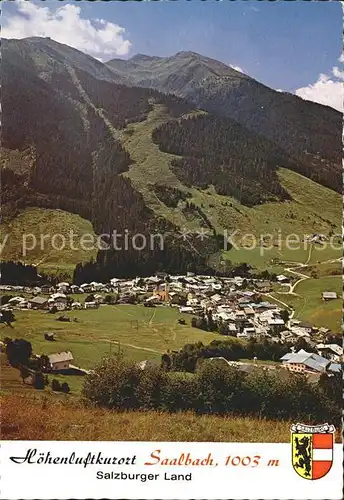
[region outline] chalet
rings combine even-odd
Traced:
[[[222,301],[222,299],[221,295],[217,294],[215,294],[211,296],[210,299],[213,303],[217,304]]]
[[[244,307],[244,312],[247,318],[248,317],[254,317],[255,313],[252,307]]]
[[[247,307],[251,302],[250,298],[246,297],[240,297],[237,302],[238,302],[239,307],[243,309]]]
[[[238,331],[237,328],[237,326],[233,323],[229,323],[227,324],[228,332],[231,335],[236,335]]]
[[[257,336],[257,331],[255,327],[251,326],[249,327],[245,327],[242,333],[237,335],[238,337],[241,336],[245,338],[252,338]]]
[[[317,344],[316,347],[318,354],[330,360],[335,362],[339,362],[342,360],[343,354],[343,347],[336,344]]]
[[[103,295],[99,294],[95,294],[94,298],[96,302],[99,302],[97,303],[102,304],[104,302],[104,298]]]
[[[72,353],[69,351],[64,351],[66,352],[62,352],[54,354],[48,355],[51,371],[55,371],[66,370],[70,368],[70,365],[74,358],[73,357]]]
[[[213,283],[211,284],[212,290],[217,291],[221,291],[222,289],[222,285],[218,283]]]
[[[241,288],[243,284],[244,280],[244,278],[237,276],[238,277],[234,277],[234,285],[239,288]]]
[[[30,309],[43,309],[47,308],[48,302],[49,301],[45,298],[37,296],[28,300],[28,302],[27,307]]]
[[[75,285],[71,285],[70,289],[72,294],[77,294],[81,293],[81,291],[79,287],[80,286]]]
[[[309,328],[302,326],[294,326],[290,327],[291,332],[296,336],[294,337],[300,338],[298,337],[310,338],[310,335],[311,331]]]
[[[277,278],[276,278],[279,283],[288,283],[290,282],[290,278],[289,278],[282,274],[283,275],[278,275]]]
[[[157,285],[154,283],[146,283],[145,288],[146,291],[149,292],[154,292],[152,291],[156,290]]]
[[[245,291],[241,292],[243,296],[247,297],[253,300],[257,297],[257,293],[252,291]]]
[[[92,291],[99,291],[103,289],[105,285],[101,283],[95,282],[91,282],[90,285],[92,289]]]
[[[325,327],[320,327],[318,331],[319,334],[321,335],[325,335],[330,332],[330,329],[329,329]]]
[[[161,303],[161,299],[160,295],[156,294],[149,297],[145,300],[145,304],[146,303],[156,304]]]
[[[49,308],[51,308],[56,307],[58,311],[62,311],[66,309],[67,307],[67,296],[63,293],[54,293],[50,298],[48,302],[49,302]]]
[[[313,353],[309,353],[304,350],[300,350],[299,352],[295,353],[288,353],[284,355],[281,359],[284,366],[289,370],[293,372],[301,373],[306,372],[317,373],[321,373],[325,372],[330,364],[329,360],[323,357]]]
[[[234,316],[234,320],[233,321],[238,329],[239,330],[241,330],[244,326],[246,322],[246,317],[244,312],[242,311],[237,311]]]
[[[322,292],[322,299],[325,301],[333,300],[338,298],[337,294],[336,292],[328,291],[324,291],[326,292]]]
[[[181,292],[183,289],[183,284],[181,282],[173,281],[170,284],[170,290],[176,291],[177,292]]]
[[[280,332],[281,340],[284,342],[294,342],[297,340],[297,336],[294,335],[291,331],[287,330],[284,330]]]
[[[67,292],[69,290],[70,284],[66,282],[62,282],[58,284],[57,285],[57,290],[61,292]]]
[[[95,309],[99,308],[99,303],[94,301],[89,301],[84,303],[84,308],[87,309]]]
[[[277,309],[277,305],[266,301],[264,301],[257,304],[255,304],[255,309],[258,310],[270,310]]]
[[[22,309],[21,308],[27,307],[28,304],[25,298],[21,297],[12,297],[8,302],[9,305]]]
[[[183,306],[179,308],[179,312],[182,313],[187,313],[191,314],[194,313],[194,309],[191,307],[187,306]]]
[[[227,312],[221,311],[217,313],[216,312],[213,316],[215,320],[220,319],[225,322],[232,320],[233,321],[235,317],[234,314],[235,313],[229,313]]]
[[[152,276],[145,279],[145,283],[148,284],[156,286],[161,284],[165,281],[156,276]]]
[[[73,302],[71,306],[73,310],[78,310],[82,309],[82,304],[79,302]]]
[[[259,281],[261,282],[257,282],[255,286],[257,287],[260,292],[264,292],[266,293],[272,291],[272,287],[270,282],[268,281]]]
[[[85,283],[85,284],[80,285],[80,287],[79,287],[81,291],[81,293],[91,293],[92,291],[92,286],[89,284]]]
[[[169,292],[168,296],[171,304],[181,305],[186,303],[186,300],[184,295],[180,293],[176,292]]]
[[[273,334],[279,333],[285,326],[284,320],[280,318],[272,318],[268,320],[268,326]]]

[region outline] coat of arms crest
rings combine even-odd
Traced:
[[[322,478],[330,471],[333,461],[333,453],[334,435],[335,429],[333,425],[326,424],[314,426],[309,426],[301,424],[296,424],[291,426],[292,458],[292,465],[297,474],[303,478],[313,480]]]

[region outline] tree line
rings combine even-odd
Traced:
[[[83,396],[86,401],[94,405],[118,411],[137,410],[155,410],[173,412],[192,411],[198,414],[209,414],[250,416],[273,419],[291,419],[311,424],[326,421],[337,424],[340,422],[341,414],[336,385],[328,381],[314,385],[310,384],[305,376],[288,372],[283,370],[283,375],[269,373],[258,368],[249,375],[237,369],[206,361],[194,375],[168,372],[156,365],[143,369],[118,357],[102,360],[93,373],[86,376],[83,388]]]
[[[196,371],[200,361],[211,358],[222,357],[229,361],[236,361],[242,359],[252,359],[255,357],[260,360],[266,360],[279,361],[282,356],[290,351],[290,344],[271,342],[267,340],[260,341],[253,339],[243,342],[234,337],[230,337],[225,340],[214,340],[207,345],[205,345],[201,342],[186,345],[179,351],[164,355],[169,357],[168,365],[170,370],[194,373]]]
[[[190,193],[182,191],[176,188],[163,185],[157,183],[154,187],[154,191],[159,199],[167,206],[171,208],[177,208],[179,201],[186,201],[191,195]]]
[[[286,153],[266,139],[256,136],[237,123],[231,120],[213,115],[199,115],[176,121],[170,121],[162,124],[153,131],[152,137],[154,142],[158,144],[161,150],[173,154],[184,157],[172,161],[172,167],[179,179],[188,186],[196,186],[205,190],[209,185],[213,184],[219,194],[233,196],[248,207],[269,201],[274,201],[290,199],[289,194],[281,185],[277,176],[277,169],[280,165],[291,169],[293,162]]]

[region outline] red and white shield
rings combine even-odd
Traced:
[[[333,433],[316,433],[312,435],[312,479],[318,479],[324,477],[328,473],[332,466],[333,460]]]

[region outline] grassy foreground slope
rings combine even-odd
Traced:
[[[59,401],[55,401],[50,398],[41,398],[7,394],[0,397],[2,411],[1,434],[3,440],[56,440],[161,441],[187,441],[222,442],[289,442],[291,422],[228,416],[224,417],[216,416],[197,416],[191,413],[170,414],[163,412],[131,412],[119,413],[107,410],[86,408],[76,402],[70,402],[64,397]]]

